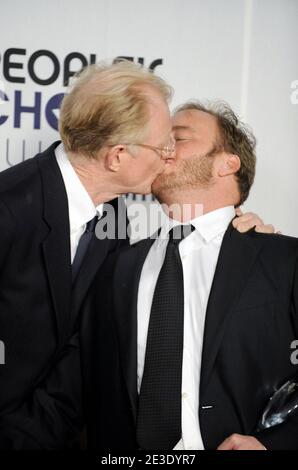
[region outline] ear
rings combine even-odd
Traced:
[[[120,168],[123,158],[123,157],[127,156],[127,151],[125,146],[120,144],[112,147],[108,147],[108,150],[105,156],[105,165],[107,169],[114,172],[118,172]]]
[[[224,176],[231,175],[237,173],[241,166],[241,162],[239,157],[237,155],[233,154],[227,154],[225,153],[222,160],[218,170],[218,175],[222,177]]]

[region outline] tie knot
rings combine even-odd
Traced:
[[[178,225],[172,228],[169,232],[169,242],[173,243],[177,245],[185,238],[194,230],[195,230],[195,227],[190,224],[186,225]]]
[[[84,231],[89,232],[94,232],[95,230],[96,223],[98,222],[98,216],[96,213],[96,216],[94,218],[87,222],[86,226],[86,230]]]

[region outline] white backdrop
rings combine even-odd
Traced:
[[[80,68],[85,57],[87,62],[120,56],[130,57],[147,65],[156,64],[155,71],[169,81],[175,89],[174,106],[190,98],[225,99],[253,129],[258,139],[257,178],[244,210],[254,210],[286,234],[298,236],[298,190],[296,181],[298,172],[298,0],[63,0],[0,0],[0,170],[32,156],[59,137],[56,129],[60,99],[66,89],[63,83],[64,69],[74,72]],[[44,84],[47,79],[52,83]]]

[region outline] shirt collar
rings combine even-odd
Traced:
[[[76,231],[83,226],[90,220],[94,218],[96,215],[101,216],[103,211],[103,204],[101,204],[96,207],[90,197],[75,171],[69,160],[62,143],[56,147],[55,152],[56,159],[62,175],[67,193],[69,212],[70,232]]]
[[[209,242],[220,234],[226,231],[227,228],[232,219],[235,217],[235,210],[234,206],[228,206],[221,208],[200,216],[185,223],[186,224],[192,224],[202,237],[207,243]],[[163,222],[159,236],[160,240],[168,238],[168,232],[175,226],[182,223],[178,221],[165,216],[164,222]]]

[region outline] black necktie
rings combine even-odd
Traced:
[[[72,282],[74,282],[82,264],[82,262],[87,251],[87,249],[94,233],[96,224],[98,221],[98,215],[97,215],[86,224],[86,228],[79,241],[74,259],[72,265]]]
[[[179,252],[179,242],[194,229],[191,225],[174,227],[169,233],[169,240],[163,265],[159,274],[153,297],[147,339],[144,369],[140,392],[137,428],[137,440],[141,449],[167,450],[173,448],[181,438],[181,393],[183,346],[184,304],[183,270]]]

